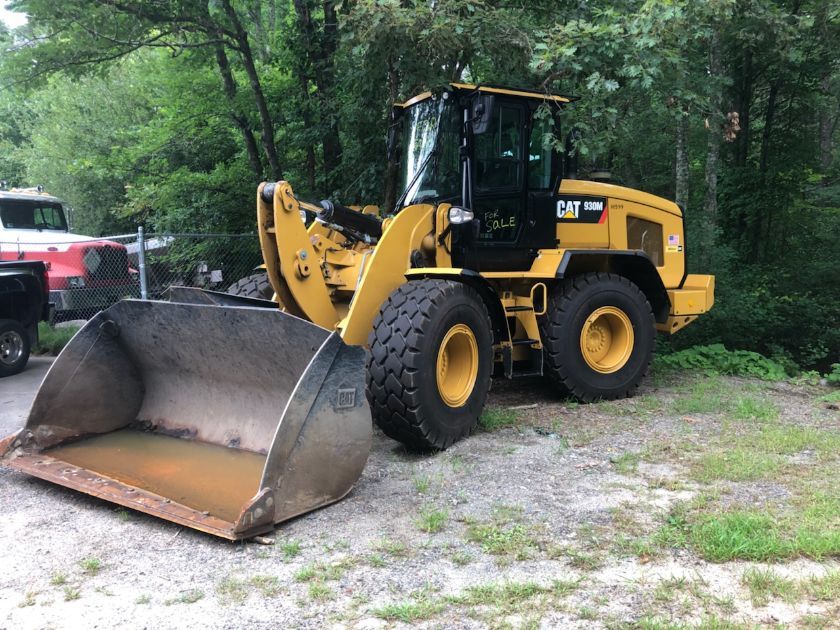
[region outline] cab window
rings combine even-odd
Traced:
[[[552,162],[553,153],[551,144],[552,130],[551,120],[544,118],[538,118],[534,116],[529,137],[528,156],[528,188],[532,191],[543,191],[551,188]]]
[[[0,206],[0,221],[5,228],[12,229],[60,230],[67,231],[67,225],[63,210],[59,204],[35,203],[23,201],[1,201]]]
[[[498,104],[494,109],[492,122],[486,132],[475,137],[476,188],[480,190],[509,189],[519,188],[522,159],[521,151],[522,109],[517,107]]]

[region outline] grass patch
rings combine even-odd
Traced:
[[[425,597],[421,597],[416,600],[389,604],[380,608],[376,608],[371,611],[373,615],[379,618],[391,621],[400,621],[406,623],[428,619],[440,612],[446,607],[443,602],[431,600]]]
[[[485,430],[491,432],[499,429],[517,425],[519,421],[517,414],[513,410],[497,408],[487,408],[482,414],[479,419],[479,425]]]
[[[216,587],[216,591],[222,601],[226,603],[241,603],[247,598],[248,590],[244,581],[238,578],[228,576],[221,581]]]
[[[797,582],[781,576],[769,569],[748,569],[742,576],[741,583],[748,588],[752,602],[756,606],[764,606],[774,599],[782,599],[787,602],[791,602],[795,600],[798,594]]]
[[[451,559],[453,563],[459,566],[465,566],[473,562],[474,559],[472,555],[464,551],[457,551],[452,554]]]
[[[151,603],[151,598],[148,594],[144,594],[136,598],[134,603],[138,605],[146,605],[150,603]]]
[[[377,568],[381,568],[387,566],[387,561],[379,552],[374,554],[370,554],[367,558],[367,564],[372,567]]]
[[[56,356],[77,332],[80,328],[74,326],[57,328],[49,326],[45,321],[38,324],[38,334],[39,338],[38,343],[33,350],[33,353],[38,354]]]
[[[301,568],[293,575],[293,579],[298,582],[318,582],[339,580],[349,568],[356,565],[357,559],[348,556],[340,560],[329,563],[325,563],[311,564]]]
[[[98,574],[102,568],[102,562],[98,558],[92,557],[88,557],[79,562],[82,569],[85,574],[93,576]]]
[[[423,494],[427,493],[430,488],[431,482],[431,478],[427,475],[422,475],[414,478],[413,483],[415,489],[418,493]]]
[[[63,591],[64,593],[64,601],[68,601],[66,602],[77,600],[79,599],[81,594],[80,589],[69,585],[64,587]]]
[[[531,550],[537,547],[537,543],[527,527],[520,523],[503,525],[492,523],[475,523],[468,526],[467,538],[472,542],[479,544],[483,551],[492,555],[513,557],[520,561],[529,558]]]
[[[419,529],[427,533],[438,533],[443,530],[449,516],[447,510],[438,510],[430,508],[423,509],[416,523]]]
[[[731,414],[734,419],[743,420],[756,420],[762,422],[769,422],[777,419],[779,412],[777,406],[770,400],[766,398],[757,398],[750,396],[744,396],[736,399]]]
[[[530,599],[538,595],[551,592],[551,588],[532,582],[506,582],[504,583],[492,583],[470,587],[465,590],[463,594],[449,598],[452,603],[469,606],[484,605],[490,605],[507,608],[524,600]]]
[[[766,512],[743,510],[735,510],[714,515],[704,515],[691,527],[690,540],[704,558],[716,562],[722,562],[739,559],[761,561],[768,561],[803,556],[818,560],[827,557],[840,555],[840,529],[821,519],[808,518],[808,514],[792,515],[789,522],[782,518],[774,518]]]
[[[759,431],[746,437],[746,441],[752,448],[771,453],[786,455],[795,454],[807,450],[813,450],[823,455],[835,456],[840,450],[840,433],[806,427],[789,425],[776,425],[764,427]]]
[[[819,601],[836,601],[840,600],[840,570],[834,570],[821,577],[812,577],[803,583],[803,589],[810,597]]]
[[[328,586],[321,582],[315,582],[309,585],[308,592],[310,598],[317,601],[325,601],[335,597],[333,590]]]
[[[673,412],[680,415],[706,413],[719,413],[729,411],[731,404],[728,394],[727,387],[720,378],[708,378],[693,382],[687,389],[681,388],[683,392],[672,404],[671,408]]]
[[[408,546],[403,542],[385,538],[374,544],[373,547],[376,551],[382,552],[394,557],[408,557]]]
[[[640,460],[640,456],[638,453],[626,452],[610,459],[617,473],[624,475],[629,475],[636,472]]]
[[[181,593],[178,597],[166,600],[163,605],[184,604],[192,604],[204,598],[204,594],[201,590],[195,589],[191,589]]]
[[[707,483],[722,479],[734,481],[750,481],[768,478],[780,471],[781,463],[777,457],[760,452],[756,450],[742,447],[738,447],[729,449],[703,454],[692,466],[692,476],[699,481]]]
[[[314,565],[308,565],[301,568],[293,574],[293,579],[298,582],[302,582],[309,581],[315,578],[317,572]]]
[[[54,586],[62,586],[67,584],[68,580],[67,575],[61,572],[57,572],[52,575],[50,579],[50,584]]]
[[[293,539],[285,542],[281,544],[279,548],[284,559],[288,560],[293,558],[299,555],[301,548],[301,542]]]
[[[18,605],[19,608],[22,608],[34,606],[36,603],[36,598],[37,592],[29,591],[25,593],[24,598]]]

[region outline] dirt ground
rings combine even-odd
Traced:
[[[274,545],[226,542],[2,468],[0,477],[0,628],[156,628],[397,627],[409,624],[425,627],[671,627],[675,625],[840,627],[838,591],[793,595],[780,587],[762,599],[748,585],[748,578],[768,569],[786,585],[835,576],[840,568],[836,558],[809,559],[798,555],[778,562],[707,561],[695,546],[672,543],[658,535],[679,506],[711,495],[722,506],[734,503],[756,509],[784,506],[788,491],[783,479],[767,476],[745,482],[699,481],[695,460],[720,433],[726,409],[685,413],[686,401],[720,389],[776,408],[779,423],[814,426],[835,438],[840,432],[840,413],[819,399],[825,388],[743,380],[684,376],[650,379],[633,400],[579,406],[558,398],[539,381],[494,384],[486,424],[493,425],[438,455],[413,455],[378,432],[363,476],[347,500],[277,527]],[[790,458],[790,466],[814,464],[806,448]],[[837,458],[826,460],[837,478]]]

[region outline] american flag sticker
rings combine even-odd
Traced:
[[[680,243],[680,238],[678,234],[670,234],[668,237],[668,245],[671,246],[678,246]]]

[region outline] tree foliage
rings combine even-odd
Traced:
[[[286,177],[305,197],[336,197],[344,203],[379,202],[386,208],[395,200],[396,164],[386,156],[385,137],[391,103],[450,81],[492,82],[541,88],[583,97],[565,112],[554,140],[559,147],[573,124],[584,132],[574,148],[590,166],[609,169],[617,182],[678,200],[686,206],[690,271],[716,273],[719,299],[712,313],[673,339],[673,344],[714,343],[771,354],[779,360],[824,368],[837,361],[840,344],[840,163],[836,153],[840,114],[840,7],[821,0],[624,0],[610,2],[475,0],[17,0],[10,6],[29,15],[28,23],[12,32],[0,26],[0,178],[23,184],[43,184],[73,205],[76,228],[94,234],[132,229],[140,221],[152,230],[253,231],[253,192],[258,181]]]

